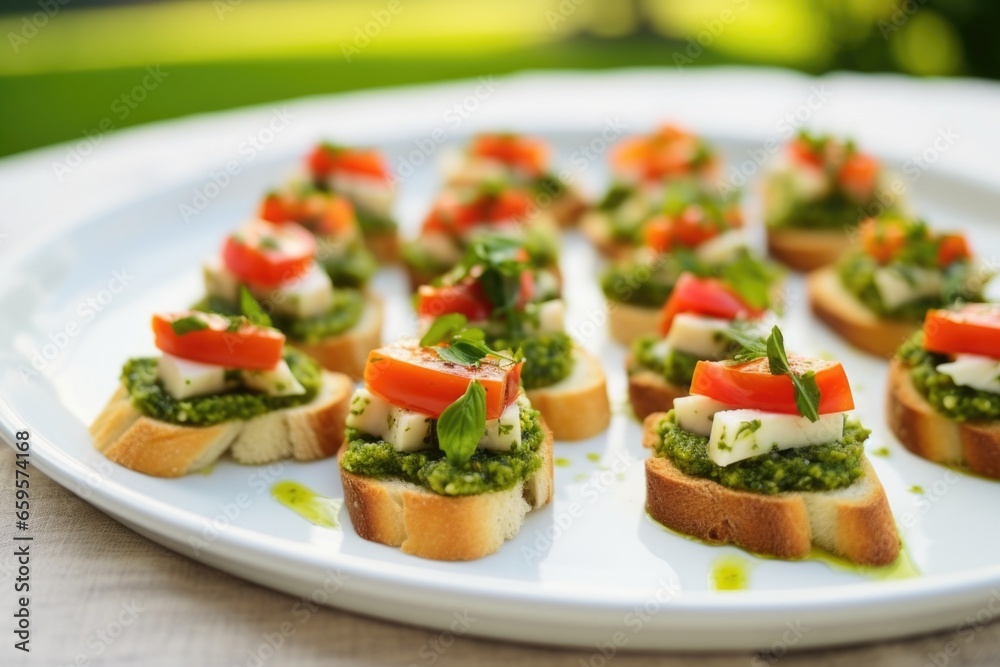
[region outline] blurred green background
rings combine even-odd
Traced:
[[[0,156],[94,132],[158,119],[298,96],[544,68],[604,68],[630,66],[698,67],[730,63],[783,66],[815,74],[834,70],[895,71],[920,76],[1000,77],[1000,4],[994,0],[400,0],[217,0],[142,2],[98,2],[83,0],[19,0],[0,4]],[[131,94],[146,79],[146,93]],[[162,72],[158,82],[149,72]]]

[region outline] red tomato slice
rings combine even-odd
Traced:
[[[684,273],[679,278],[662,311],[660,332],[664,335],[668,333],[674,317],[681,313],[691,313],[724,319],[749,318],[757,318],[764,314],[765,309],[752,307],[722,281],[712,278],[701,278],[689,273]]]
[[[695,136],[675,126],[665,125],[649,136],[627,139],[618,145],[612,155],[612,163],[616,170],[624,172],[637,172],[645,181],[656,181],[668,177],[689,173],[692,169],[692,162],[699,151],[699,141]]]
[[[261,219],[271,222],[278,223],[293,221],[300,221],[301,213],[290,198],[284,197],[277,193],[269,193],[262,202],[258,214]]]
[[[369,149],[356,149],[319,144],[312,152],[307,159],[308,167],[313,177],[321,179],[340,172],[377,178],[386,182],[389,178],[389,173],[382,157],[377,151]]]
[[[532,204],[530,196],[525,191],[509,189],[497,194],[489,193],[482,193],[467,201],[461,201],[455,193],[449,192],[440,197],[424,221],[422,228],[424,232],[439,232],[462,235],[474,228],[484,224],[506,222],[519,222],[525,220]]]
[[[266,196],[261,205],[259,215],[261,219],[274,223],[295,222],[301,224],[315,234],[325,236],[337,236],[355,231],[357,224],[353,206],[347,198],[337,194],[327,194],[318,192],[299,198],[286,194],[272,193]]]
[[[418,294],[417,313],[422,316],[437,317],[444,314],[457,313],[464,315],[469,321],[476,322],[488,319],[493,309],[493,305],[485,295],[479,283],[474,281],[450,285],[433,286],[429,285],[424,285],[418,288]]]
[[[223,260],[227,269],[243,282],[257,287],[272,288],[293,280],[306,273],[313,261],[316,247],[315,239],[309,231],[294,223],[273,224],[262,221],[249,224],[227,238],[222,253]]]
[[[902,224],[894,221],[885,221],[881,222],[870,218],[863,222],[861,228],[862,247],[867,254],[882,264],[889,263],[904,246],[906,241],[906,232]]]
[[[229,331],[229,320],[222,316],[192,311],[175,314],[158,314],[153,316],[152,321],[156,347],[165,353],[192,361],[241,369],[269,370],[275,368],[282,358],[285,336],[275,329],[258,327],[246,322],[235,331]],[[171,323],[191,316],[206,324],[207,328],[178,334]]]
[[[923,347],[930,351],[946,354],[968,354],[985,356],[1000,360],[1000,304],[968,304],[957,310],[943,310],[937,309],[928,311],[924,325],[924,338]]]
[[[812,167],[823,167],[823,156],[813,148],[809,142],[800,137],[793,140],[788,146],[788,153],[794,162]]]
[[[442,360],[433,348],[421,348],[413,341],[405,341],[374,350],[369,354],[364,374],[365,384],[370,391],[393,405],[429,415],[436,418],[450,405],[464,394],[471,380],[477,379],[484,388],[486,395],[486,419],[496,419],[517,399],[522,364],[488,357],[476,367],[468,367]]]
[[[741,364],[699,361],[695,368],[691,386],[691,393],[706,396],[735,407],[790,414],[799,414],[794,399],[794,388],[790,377],[786,375],[771,375],[767,357]],[[789,355],[789,362],[793,372],[802,373],[813,370],[820,393],[819,414],[826,414],[852,410],[854,406],[852,392],[843,366],[838,362]]]
[[[846,158],[838,171],[837,180],[847,194],[856,201],[863,202],[869,200],[874,193],[880,168],[879,162],[873,157],[860,153],[854,153]]]
[[[521,171],[530,176],[540,176],[544,171],[547,159],[547,153],[545,145],[537,140],[510,134],[484,134],[476,137],[472,142],[471,153],[475,156],[487,158],[501,162]]]
[[[971,252],[966,239],[963,234],[955,233],[949,233],[940,235],[939,242],[937,260],[939,266],[946,267],[957,261],[968,260],[971,256]]]
[[[644,225],[643,230],[643,235],[646,246],[658,253],[667,253],[671,248],[673,240],[673,224],[669,218],[661,215],[648,220]]]

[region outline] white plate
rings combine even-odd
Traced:
[[[453,142],[481,126],[535,128],[557,144],[557,161],[593,193],[607,178],[602,164],[573,158],[600,133],[617,103],[637,132],[659,117],[677,117],[709,135],[729,157],[740,159],[770,136],[761,131],[738,138],[717,130],[718,72],[702,76],[542,77],[505,82],[479,115],[457,128],[449,127],[445,110],[476,95],[477,82],[296,104],[296,127],[251,160],[239,149],[241,138],[264,127],[271,111],[251,110],[157,126],[107,139],[74,182],[57,189],[48,170],[63,148],[5,161],[0,172],[15,210],[46,209],[48,198],[77,193],[89,207],[79,184],[101,182],[126,205],[84,221],[61,207],[59,235],[34,216],[40,241],[21,245],[0,286],[0,348],[2,355],[0,422],[6,437],[27,427],[31,432],[32,462],[58,482],[133,528],[176,551],[264,585],[370,615],[437,628],[523,641],[595,647],[595,655],[623,649],[723,649],[806,646],[868,640],[957,626],[966,618],[995,614],[1000,597],[990,605],[1000,580],[996,510],[1000,503],[1000,484],[954,473],[908,454],[888,435],[882,415],[885,364],[852,352],[807,314],[800,279],[791,280],[791,308],[784,324],[789,347],[805,352],[834,354],[848,365],[863,422],[874,431],[867,449],[889,447],[889,458],[872,457],[920,577],[888,582],[814,561],[792,562],[758,559],[730,547],[709,547],[667,532],[645,517],[640,426],[624,414],[623,350],[606,339],[595,256],[579,237],[568,235],[564,252],[570,331],[604,359],[616,415],[608,434],[576,444],[557,443],[557,455],[570,463],[557,469],[555,503],[529,516],[519,535],[494,555],[472,563],[431,563],[357,538],[343,510],[341,532],[313,526],[271,500],[268,489],[275,480],[297,480],[330,497],[342,495],[335,461],[253,468],[222,461],[211,474],[172,480],[153,479],[110,464],[92,450],[85,428],[114,389],[120,367],[127,356],[152,352],[148,317],[154,309],[181,308],[200,295],[199,264],[252,209],[263,190],[284,180],[312,138],[349,136],[384,146],[395,165],[440,126]],[[992,225],[1000,200],[997,190],[932,170],[922,174],[914,199],[919,210],[940,225],[966,228],[982,255],[1000,247],[1000,232]],[[811,81],[781,75],[765,81],[738,72],[727,79],[743,91],[736,107],[760,118],[779,118],[751,105],[768,103],[759,91],[788,100],[804,99]],[[402,184],[398,213],[412,230],[438,185],[433,170],[424,166]],[[387,339],[413,330],[402,274],[386,271],[374,283],[388,300]],[[190,224],[183,221],[179,209],[226,159],[237,160],[242,170]],[[718,558],[740,556],[751,566],[749,590],[724,593],[708,590],[709,572]],[[703,108],[689,96],[677,104],[657,86],[666,82],[676,91],[702,92]],[[36,351],[51,357],[37,376],[22,377]],[[105,292],[117,271],[129,280],[120,293]],[[560,109],[573,131],[554,131]],[[834,114],[825,123],[850,127]]]

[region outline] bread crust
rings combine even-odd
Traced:
[[[398,231],[394,231],[375,233],[366,233],[362,235],[367,248],[374,256],[379,264],[393,264],[399,262],[399,240]]]
[[[901,344],[915,333],[921,327],[918,322],[891,320],[879,317],[868,309],[844,288],[835,267],[827,267],[809,274],[807,278],[807,290],[812,311],[819,318],[855,347],[870,354],[885,358],[892,357]]]
[[[766,232],[768,253],[781,262],[798,271],[812,271],[832,264],[842,257],[851,247],[851,239],[843,229],[829,230],[816,230],[789,228],[779,228],[768,226]]]
[[[567,188],[561,195],[553,199],[547,209],[550,214],[556,221],[560,227],[565,229],[575,227],[583,214],[587,210],[588,205],[579,192],[574,189]]]
[[[630,345],[634,339],[644,335],[658,334],[662,317],[662,309],[639,306],[607,300],[609,335],[616,341],[625,345]]]
[[[894,358],[890,365],[887,389],[887,420],[894,435],[909,451],[921,457],[940,464],[967,466],[972,472],[1000,480],[1000,422],[960,422],[952,420],[936,411],[930,403],[921,395],[913,384],[909,369],[901,359]]]
[[[579,221],[579,227],[581,232],[594,246],[603,257],[612,260],[625,260],[635,251],[635,246],[612,239],[609,233],[610,222],[607,214],[596,210],[589,210],[582,214]]]
[[[469,496],[449,497],[436,494],[413,484],[358,475],[340,468],[346,506],[354,529],[363,539],[399,548],[405,553],[428,559],[449,561],[474,560],[496,552],[504,542],[516,535],[528,511],[544,506],[551,500],[553,485],[553,435],[543,421],[544,438],[539,450],[543,457],[543,467],[527,480],[508,490]],[[348,447],[345,440],[341,453]]]
[[[290,344],[317,360],[324,369],[338,373],[343,373],[355,379],[362,379],[369,352],[380,346],[383,322],[383,301],[373,294],[366,292],[366,306],[357,324],[343,334],[314,343],[291,340]]]
[[[526,393],[533,407],[540,411],[554,434],[555,439],[563,441],[574,441],[589,438],[607,429],[610,423],[611,414],[604,372],[598,359],[582,347],[573,346],[574,367],[569,376],[551,386],[529,390]]]
[[[708,542],[733,544],[753,552],[788,559],[798,559],[808,556],[814,544],[861,565],[889,565],[899,554],[899,538],[884,490],[868,460],[864,460],[864,476],[847,489],[829,492],[794,492],[766,495],[730,489],[709,480],[685,475],[669,459],[653,456],[646,460],[647,510],[654,519],[671,529]],[[643,444],[651,449],[656,441],[655,425],[667,414],[655,413],[645,418]]]
[[[347,376],[323,371],[323,389],[312,402],[298,407],[270,412],[248,421],[231,421],[207,427],[182,426],[157,420],[144,415],[134,407],[122,384],[89,428],[95,447],[110,460],[132,470],[156,477],[178,477],[209,467],[231,447],[240,446],[242,454],[233,457],[243,463],[266,463],[291,456],[298,460],[310,460],[333,456],[341,439],[349,407],[353,383]]]
[[[633,411],[637,419],[644,420],[648,415],[658,412],[665,412],[672,408],[674,399],[689,395],[689,387],[676,385],[665,380],[660,374],[648,369],[635,369],[630,356],[627,362],[629,400]]]

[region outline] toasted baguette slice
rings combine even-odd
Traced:
[[[654,456],[646,460],[647,510],[654,519],[671,529],[709,542],[730,543],[753,552],[788,559],[806,558],[814,544],[861,565],[888,565],[897,559],[900,546],[899,538],[884,490],[869,461],[864,460],[864,475],[848,488],[824,492],[792,492],[770,495],[733,490],[707,479],[685,475],[668,459]],[[654,413],[646,418],[644,425],[644,446],[653,447],[657,437],[655,425],[666,413]]]
[[[345,500],[352,523],[357,533],[364,539],[399,548],[406,553],[428,559],[452,561],[477,559],[496,552],[504,542],[517,534],[528,511],[539,508],[550,502],[553,492],[553,435],[543,421],[544,438],[539,450],[543,457],[543,467],[525,481],[508,490],[469,496],[449,497],[436,494],[414,484],[398,480],[380,479],[355,474],[340,468]],[[341,455],[348,445],[345,441]]]
[[[793,269],[800,271],[810,271],[830,265],[842,257],[851,248],[851,239],[844,230],[816,230],[767,227],[767,247],[769,254]]]
[[[567,188],[562,194],[552,200],[547,209],[549,213],[555,220],[561,228],[570,228],[576,226],[584,212],[587,210],[587,204],[579,192],[574,189]]]
[[[914,386],[907,366],[900,359],[893,359],[890,366],[887,390],[887,419],[892,432],[905,447],[916,455],[937,463],[955,465],[965,465],[974,473],[1000,479],[1000,421],[980,422],[961,422],[952,420],[936,411],[918,391]]]
[[[289,341],[293,346],[316,359],[324,369],[334,372],[346,374],[355,379],[362,379],[368,354],[371,350],[380,346],[383,322],[383,303],[377,296],[366,292],[367,304],[359,320],[354,327],[340,335],[314,343],[308,343],[301,341]]]
[[[643,335],[658,334],[662,317],[662,309],[638,306],[607,300],[609,333],[614,340],[625,345],[630,345],[633,340]]]
[[[613,239],[609,232],[610,224],[607,214],[596,210],[589,210],[581,216],[579,224],[580,230],[583,234],[595,247],[602,256],[612,260],[625,260],[635,251],[635,247],[630,244]]]
[[[913,335],[920,326],[919,322],[883,319],[873,313],[853,295],[845,289],[835,268],[829,267],[810,273],[807,278],[807,290],[812,310],[816,315],[855,347],[870,354],[886,358],[891,357],[903,342]]]
[[[393,264],[399,261],[399,242],[398,231],[392,231],[377,233],[367,233],[363,235],[364,241],[367,248],[375,257],[379,264]]]
[[[121,385],[90,428],[95,447],[109,459],[132,470],[157,477],[178,477],[209,467],[232,446],[235,459],[244,463],[266,463],[290,457],[300,460],[310,460],[333,456],[345,425],[353,384],[347,376],[323,371],[323,389],[312,402],[298,407],[274,411],[247,421],[231,421],[208,427],[179,426],[147,417],[134,407],[125,388]]]
[[[527,396],[534,408],[540,411],[554,434],[555,439],[572,441],[586,439],[606,430],[610,423],[611,414],[604,372],[598,359],[581,347],[574,346],[572,353],[574,362],[573,369],[567,377],[552,385],[527,391]]]
[[[652,370],[636,367],[630,355],[626,362],[626,368],[628,375],[629,400],[633,411],[636,417],[642,420],[652,413],[669,411],[673,406],[674,399],[689,395],[689,387],[676,385],[667,381],[663,376]]]

